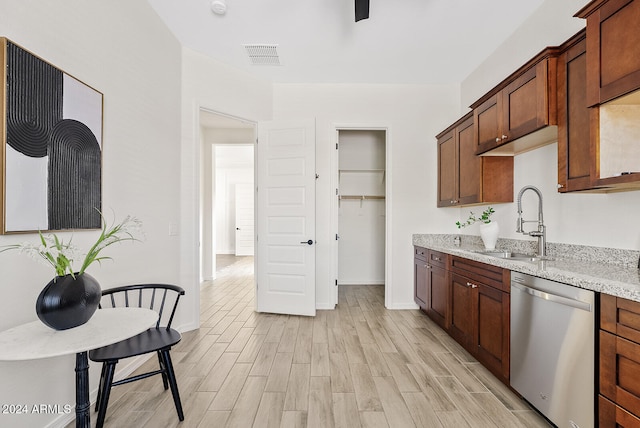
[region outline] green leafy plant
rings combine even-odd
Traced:
[[[476,216],[472,211],[466,221],[462,223],[460,221],[456,222],[457,227],[460,229],[471,225],[477,222],[481,222],[487,224],[491,222],[490,216],[495,212],[493,208],[489,206],[486,210],[483,211],[480,217],[476,217]]]
[[[18,250],[22,253],[43,261],[55,269],[56,276],[62,276],[69,274],[74,277],[83,273],[94,262],[100,263],[104,260],[110,260],[110,257],[100,255],[101,251],[113,244],[125,241],[141,241],[137,236],[142,236],[142,222],[135,217],[127,216],[121,222],[108,225],[101,212],[102,226],[100,236],[84,256],[81,267],[78,271],[74,271],[73,264],[78,250],[72,243],[72,238],[66,243],[53,233],[47,235],[39,232],[39,244],[25,243],[5,246],[0,252],[11,250]]]

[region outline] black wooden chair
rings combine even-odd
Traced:
[[[95,409],[98,413],[96,428],[103,426],[110,394],[111,387],[147,378],[161,373],[165,391],[170,387],[180,422],[184,420],[184,416],[175,375],[170,355],[170,348],[181,340],[181,336],[179,332],[171,328],[172,323],[180,297],[185,293],[183,289],[177,286],[168,284],[141,284],[113,288],[103,291],[100,308],[113,307],[141,307],[151,309],[159,313],[159,319],[155,326],[133,337],[89,352],[89,358],[93,361],[102,363],[102,370]],[[141,355],[156,352],[159,362],[159,369],[146,373],[133,376],[117,381],[113,381],[116,364],[122,359]]]

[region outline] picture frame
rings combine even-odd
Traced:
[[[97,229],[101,228],[103,123],[103,94],[4,37],[0,37],[0,62],[2,66],[0,96],[0,234],[85,229]]]

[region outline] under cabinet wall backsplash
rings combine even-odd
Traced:
[[[600,177],[613,177],[625,172],[640,172],[640,105],[612,103],[600,106]]]

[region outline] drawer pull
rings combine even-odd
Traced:
[[[478,285],[474,284],[470,282],[468,282],[467,281],[466,286],[473,288],[478,288]]]

